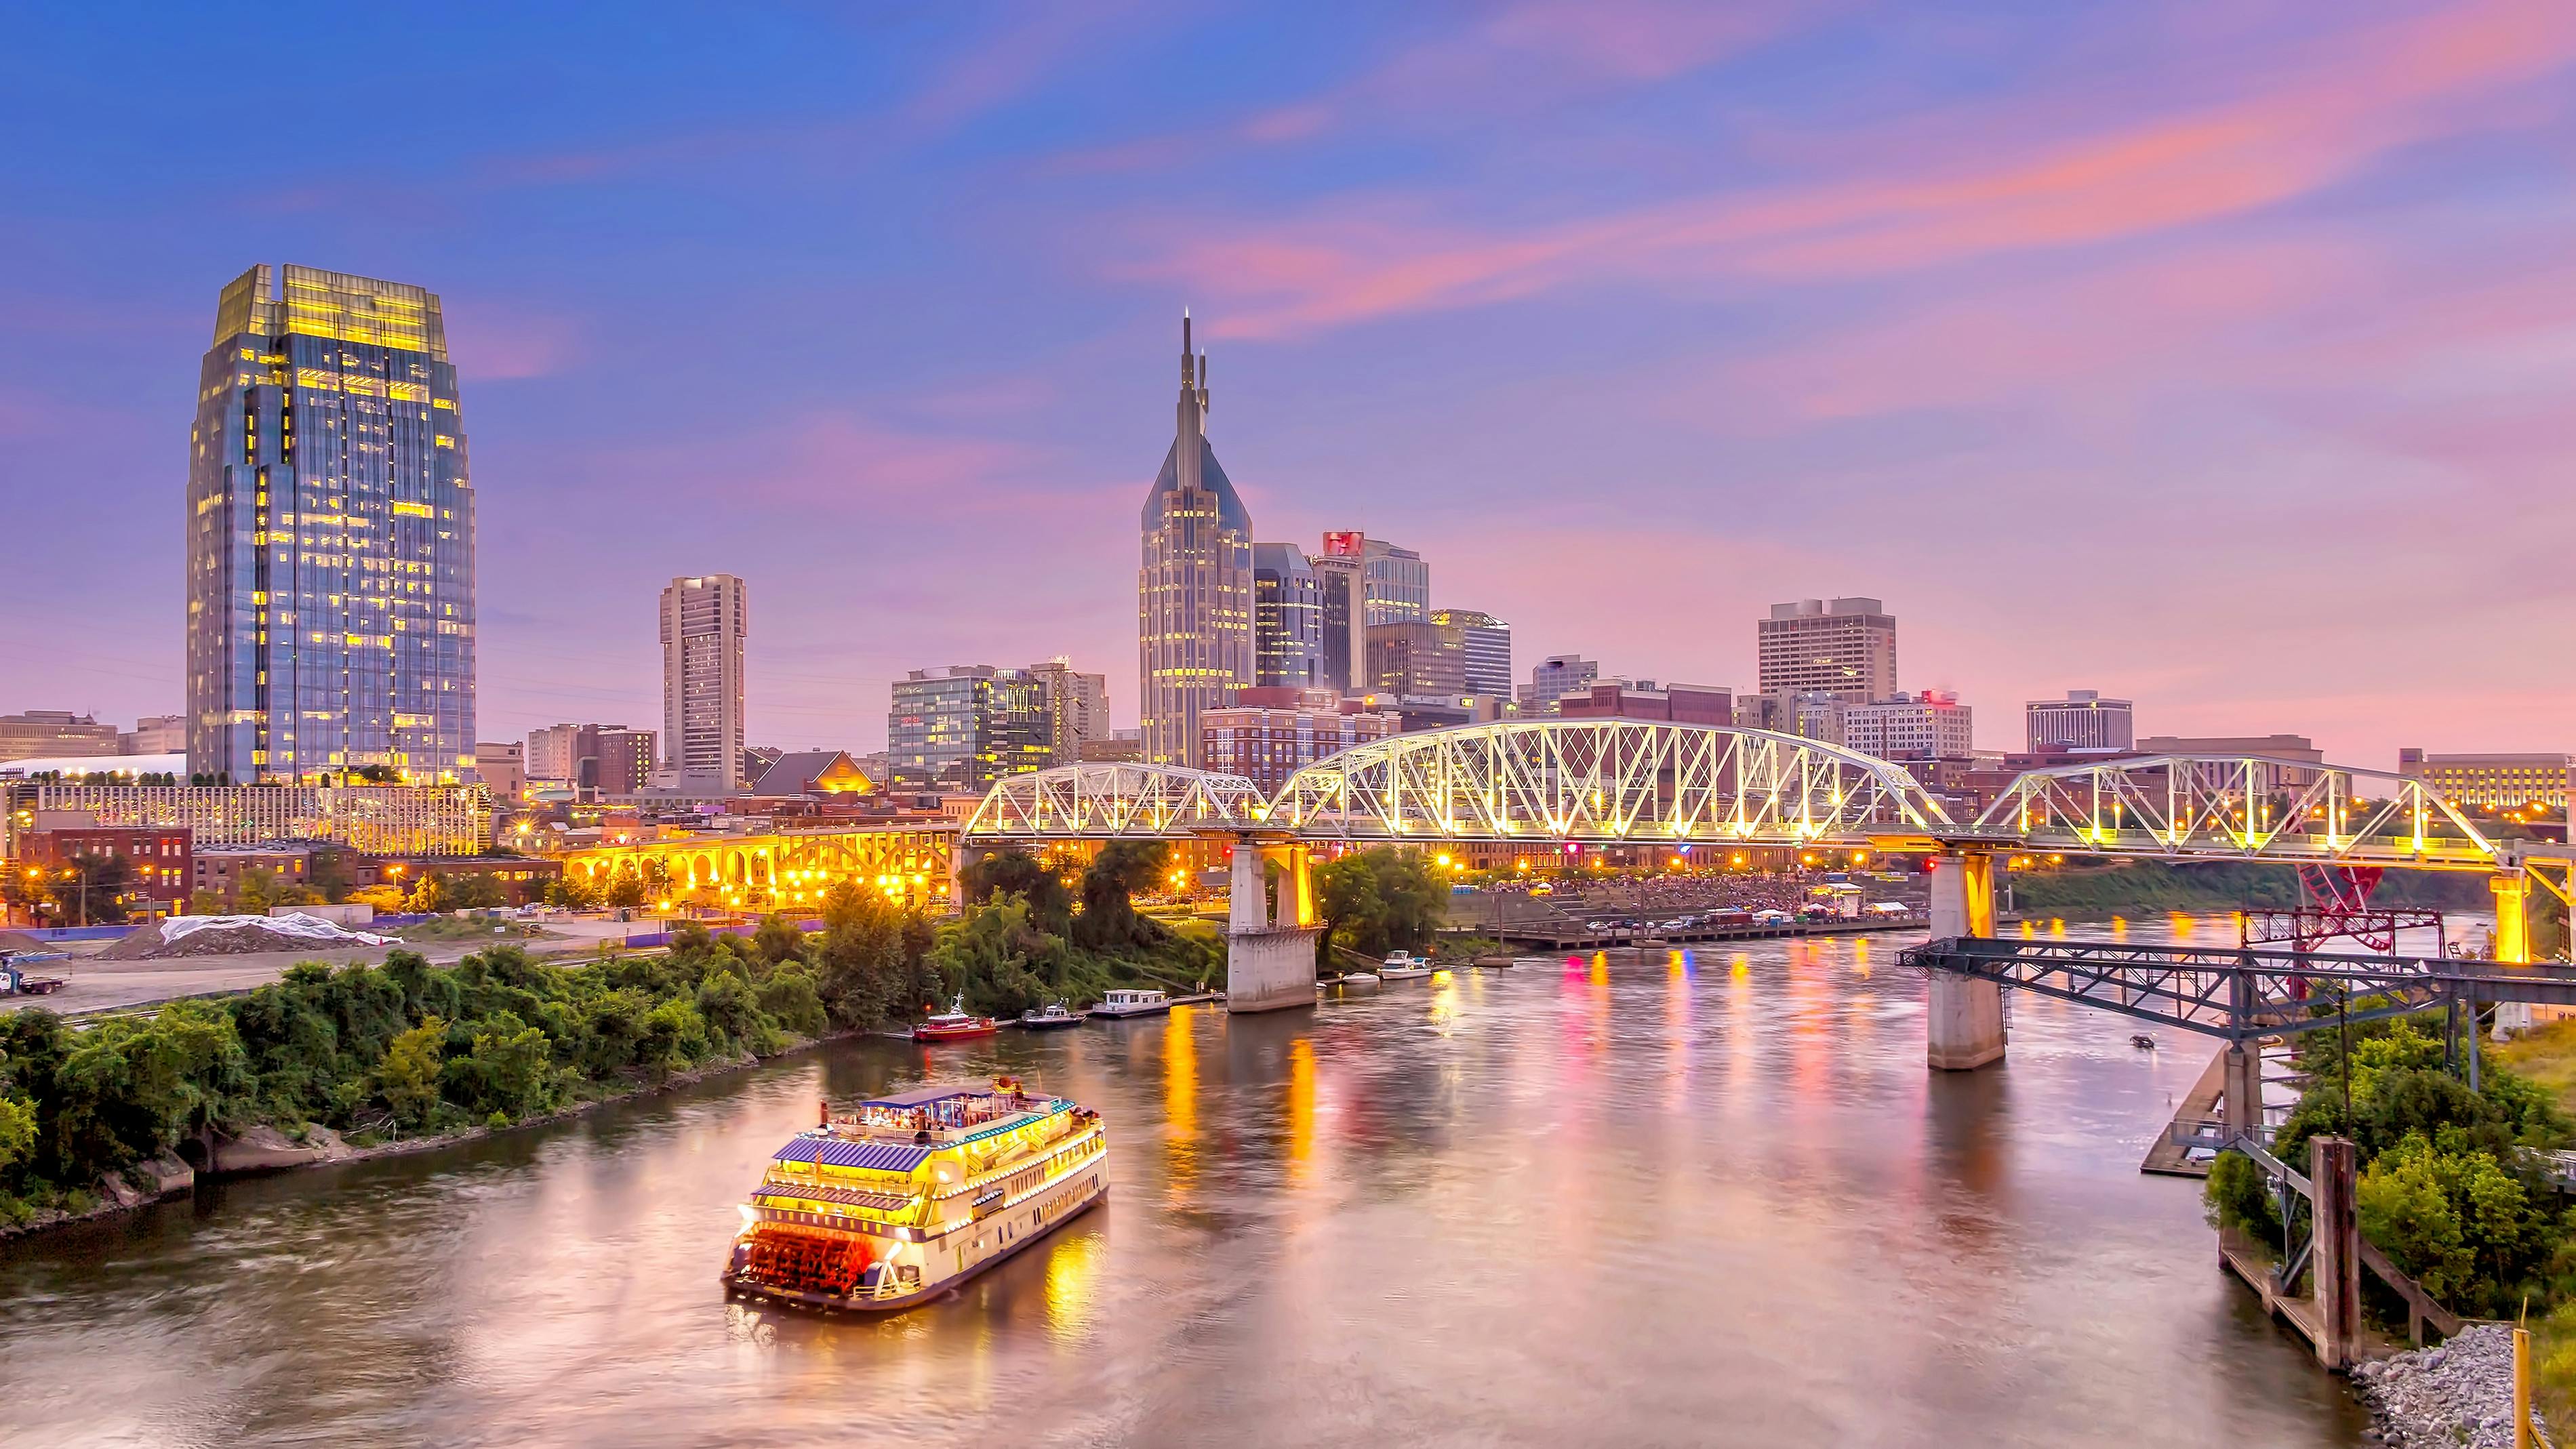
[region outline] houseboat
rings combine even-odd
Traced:
[[[1171,1003],[1167,993],[1158,989],[1113,989],[1106,993],[1101,1003],[1089,1009],[1089,1017],[1115,1019],[1166,1013],[1171,1009]]]
[[[741,1208],[743,1222],[722,1276],[730,1291],[797,1306],[879,1312],[900,1310],[959,1285],[1041,1239],[1106,1196],[1109,1182],[1105,1129],[1098,1113],[1062,1098],[1031,1094],[1007,1076],[989,1086],[931,1085],[863,1102],[847,1117],[824,1110],[821,1123],[781,1147]]]

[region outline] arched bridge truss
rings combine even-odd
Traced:
[[[2260,861],[2294,864],[2493,870],[2504,852],[2448,799],[2418,779],[2390,773],[2252,756],[2187,754],[2115,759],[2024,773],[1978,820],[1975,828],[2028,849],[2069,853]]]
[[[1243,777],[1163,766],[1083,764],[1010,777],[996,785],[966,824],[968,841],[1179,837],[1224,830],[1283,835],[1307,842],[1444,841],[1799,844],[1865,841],[1882,834],[1921,835],[1951,826],[1941,808],[1903,767],[1834,745],[1758,730],[1624,719],[1522,721],[1462,726],[1398,736],[1349,749],[1300,771],[1271,799]]]

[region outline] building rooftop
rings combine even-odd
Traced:
[[[0,779],[24,779],[41,773],[133,775],[147,773],[167,773],[184,776],[189,772],[188,757],[184,752],[147,755],[119,755],[21,758],[0,762]]]

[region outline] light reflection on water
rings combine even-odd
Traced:
[[[545,1128],[417,1157],[236,1183],[127,1220],[0,1248],[0,1439],[35,1444],[477,1443],[1832,1444],[2094,1443],[2351,1444],[2363,1423],[2343,1392],[2215,1270],[2192,1184],[2138,1176],[2135,1163],[2207,1059],[2196,1041],[2159,1031],[2165,1051],[2133,1052],[2128,1019],[2017,997],[2004,1067],[1937,1077],[1922,1068],[1921,987],[1885,936],[1586,957],[1400,984],[1297,1012],[1233,1019],[1214,1009],[931,1049],[862,1041]],[[1114,1197],[947,1302],[889,1320],[827,1319],[725,1303],[714,1282],[740,1195],[776,1143],[812,1120],[815,1099],[882,1092],[924,1075],[1008,1071],[1103,1108],[1113,1133]],[[2198,938],[2233,940],[2232,923],[2203,917]]]

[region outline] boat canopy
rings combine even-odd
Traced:
[[[797,1137],[772,1155],[779,1162],[814,1162],[824,1165],[893,1173],[910,1173],[936,1150],[924,1145],[853,1141],[808,1133]]]

